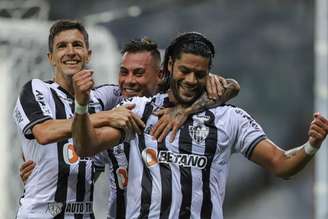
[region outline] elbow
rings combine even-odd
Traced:
[[[241,88],[240,87],[239,83],[236,80],[232,79],[227,79],[228,85],[227,90],[228,88],[230,98],[236,97],[239,93]]]
[[[39,133],[40,134],[34,136],[36,141],[37,141],[38,144],[42,145],[46,145],[52,143],[51,139],[52,138],[48,136],[46,132],[43,132]]]
[[[272,166],[271,171],[275,176],[284,180],[289,180],[297,173],[295,173],[287,168],[282,164],[281,160],[280,160],[277,159],[272,161]]]

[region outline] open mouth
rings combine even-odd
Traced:
[[[64,63],[62,64],[69,65],[76,65],[80,63],[80,61],[78,60],[67,60],[62,62]]]
[[[123,91],[126,93],[133,93],[134,94],[140,92],[140,89],[130,88],[123,88]]]

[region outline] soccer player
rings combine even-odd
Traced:
[[[143,40],[131,41],[122,52],[122,63],[119,78],[120,90],[115,86],[103,86],[96,89],[92,92],[98,102],[98,109],[90,112],[109,109],[116,105],[121,98],[120,93],[122,90],[123,96],[128,97],[138,95],[144,95],[149,96],[154,94],[157,90],[157,86],[160,80],[160,59],[157,45],[148,40],[144,39]],[[75,22],[67,21],[60,21],[53,26],[49,40],[49,55],[50,61],[54,62],[55,72],[55,79],[54,84],[58,84],[58,89],[68,94],[67,97],[60,98],[61,102],[67,102],[66,105],[71,105],[74,101],[72,97],[71,76],[78,71],[85,68],[84,66],[90,58],[91,52],[89,49],[88,54],[87,61],[79,60],[79,45],[74,41],[76,36],[70,33],[76,29],[82,32],[83,38],[77,39],[81,42],[85,39],[85,48],[88,48],[88,39],[87,34],[82,25]],[[59,140],[69,139],[71,135],[70,129],[71,121],[65,117],[70,118],[72,114],[72,110],[68,107],[62,110],[67,111],[65,116],[60,121],[54,114],[55,110],[51,109],[51,115],[42,115],[43,112],[38,112],[39,109],[32,110],[27,113],[23,112],[29,118],[27,122],[19,124],[20,128],[32,130],[32,139],[34,138],[42,144],[53,143],[52,147],[57,144],[57,150],[60,150]],[[124,199],[123,199],[126,171],[127,162],[121,145],[96,156],[95,162],[97,171],[103,169],[103,164],[108,163],[110,168],[110,175],[112,194],[109,198],[109,218],[118,218],[124,214]],[[24,108],[28,108],[34,105],[43,104],[28,97],[33,97],[33,89],[39,86],[46,90],[39,95],[44,95],[46,100],[55,98],[45,91],[51,90],[52,94],[56,91],[53,87],[48,87],[48,83],[45,83],[39,80],[33,80],[25,86],[34,85],[34,88],[22,93],[17,106],[22,105],[21,109],[14,111],[19,115]],[[107,123],[122,129],[128,121],[120,121],[126,117],[131,116],[124,108],[117,108],[109,114],[93,114],[94,118],[102,119],[95,124],[101,125]],[[62,200],[58,203],[52,200],[49,204],[60,206],[55,209],[62,214],[66,213],[71,215],[75,213],[68,208],[64,206],[67,201]],[[32,172],[33,164],[28,161],[22,170],[22,177],[24,181]],[[38,154],[32,155],[27,153],[26,158],[32,158],[37,164],[36,170],[44,168],[41,164],[48,161],[46,156],[41,163],[37,158]],[[35,173],[27,183],[26,188],[33,186],[33,182],[43,177],[42,173]],[[73,145],[71,143],[69,150],[63,152],[64,157],[73,154],[74,160],[79,160],[74,151]],[[212,95],[216,95],[218,87],[212,82],[213,86],[208,86],[213,90]],[[29,201],[29,198],[23,198],[21,210]],[[33,191],[28,190],[24,197],[33,197]],[[62,32],[66,32],[64,39],[60,38],[59,42],[52,42],[62,35]],[[94,163],[86,167],[86,172],[89,172]],[[60,167],[55,173],[59,178],[61,169]],[[73,41],[68,43],[66,37],[72,37]],[[51,104],[46,101],[45,106],[51,108]],[[39,146],[36,144],[32,147],[37,150]],[[31,114],[41,114],[35,118]],[[57,60],[56,58],[60,52],[64,57],[59,56]],[[38,138],[51,138],[42,141]],[[238,94],[238,83],[236,89],[234,92]],[[80,67],[76,68],[76,63],[80,63]],[[71,60],[66,60],[65,56],[70,57]],[[97,101],[90,103],[96,106]],[[67,205],[70,206],[72,201],[68,201]],[[92,173],[90,181],[92,181],[94,177]],[[60,162],[60,156],[58,155],[58,162]],[[72,178],[75,173],[71,171]],[[64,66],[69,66],[65,71]],[[99,107],[99,102],[104,107]],[[56,47],[50,47],[54,43]],[[60,101],[57,101],[59,106],[61,105]],[[63,187],[57,187],[58,191]],[[51,201],[51,195],[47,198]],[[75,45],[64,45],[70,43]],[[53,181],[57,178],[52,177]],[[45,153],[46,150],[39,153]],[[76,214],[82,214],[77,211]],[[69,73],[66,72],[71,68]],[[42,134],[38,130],[43,131]]]
[[[87,157],[79,157],[75,152],[71,136],[71,126],[74,109],[74,91],[71,77],[78,71],[93,72],[84,68],[89,61],[92,53],[89,47],[88,35],[83,25],[76,21],[62,20],[57,22],[50,28],[48,61],[53,67],[54,71],[53,80],[44,82],[38,79],[33,79],[25,84],[17,101],[14,111],[14,118],[19,130],[19,134],[22,140],[22,148],[24,157],[35,162],[35,168],[31,175],[24,185],[24,194],[20,201],[20,206],[18,211],[17,218],[94,218],[92,207],[94,179],[94,165],[93,160]],[[89,112],[93,113],[101,110],[113,108],[120,100],[120,95],[112,95],[119,92],[118,86],[104,86],[95,90],[90,91],[90,105]],[[112,112],[102,112],[92,115],[92,122],[96,126],[110,123],[115,126],[114,122],[123,121],[111,118]],[[123,107],[116,110],[121,113],[119,117],[127,119],[118,125],[126,128],[128,123],[138,121],[129,110]],[[131,129],[135,128],[132,124]],[[108,98],[111,94],[112,98]]]
[[[154,127],[158,119],[154,111],[163,106],[174,104],[178,107],[187,108],[203,94],[208,75],[215,52],[213,44],[201,34],[192,32],[183,34],[177,37],[167,49],[164,62],[164,73],[170,75],[170,86],[171,92],[154,96],[153,98],[134,98],[124,103],[135,103],[134,112],[139,115],[146,125],[144,133],[135,135],[110,127],[103,127],[97,130],[91,125],[87,111],[90,87],[80,87],[79,83],[87,83],[88,73],[79,73],[73,76],[76,101],[77,100],[80,113],[75,113],[72,127],[73,137],[79,155],[91,155],[97,151],[107,149],[111,145],[115,145],[123,140],[130,142],[129,166],[129,180],[127,194],[127,207],[126,218],[208,218],[223,219],[222,207],[224,198],[230,155],[237,152],[280,177],[289,177],[300,171],[313,157],[328,133],[328,120],[318,113],[314,113],[314,118],[309,128],[308,141],[303,145],[290,151],[284,151],[267,138],[260,125],[243,110],[237,107],[223,105],[208,109],[190,116],[182,127],[178,129],[177,135],[171,143],[167,136],[162,143],[153,139],[149,132],[149,127]]]

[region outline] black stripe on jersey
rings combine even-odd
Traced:
[[[266,135],[261,135],[252,142],[247,149],[245,154],[248,159],[250,159],[251,156],[254,149],[259,142],[265,139],[266,139]]]
[[[151,203],[152,183],[152,177],[149,170],[144,163],[143,167],[142,186],[141,199],[140,214],[138,218],[140,219],[144,219],[148,218],[150,205]],[[153,107],[152,102],[148,102],[145,106],[144,112],[142,118],[141,117],[142,120],[145,124],[152,112]],[[142,154],[142,151],[146,148],[145,143],[145,139],[143,134],[139,135],[138,134],[139,143],[138,148],[139,146],[140,154]]]
[[[117,193],[116,200],[116,219],[124,219],[125,217],[125,204],[124,193],[124,189],[122,190],[119,186],[118,177],[116,172],[119,167],[118,161],[117,160],[113,152],[113,150],[107,150],[108,155],[110,160],[111,160],[113,167],[113,173],[115,181],[116,189],[116,195]]]
[[[161,200],[161,204],[160,219],[164,219],[169,218],[170,210],[171,210],[172,196],[172,172],[169,164],[164,163],[160,163],[159,168],[160,166],[161,184],[162,187],[161,190],[162,195]],[[168,151],[168,150],[165,144],[165,139],[163,142],[158,144],[158,153],[160,153],[160,151]],[[163,101],[163,106],[167,106],[169,103],[169,99],[167,96]]]
[[[95,169],[94,162],[92,162],[91,167],[91,176],[92,182],[90,186],[90,201],[93,203],[94,186],[95,174]],[[93,219],[95,219],[94,213],[92,213],[91,215],[90,213],[90,218]],[[93,206],[92,207],[93,209]]]
[[[200,218],[204,219],[211,218],[213,204],[211,200],[210,179],[211,163],[212,165],[213,158],[216,152],[217,146],[218,137],[217,133],[217,129],[215,125],[215,116],[211,111],[207,110],[205,114],[210,117],[209,124],[205,124],[209,129],[209,133],[206,139],[205,140],[205,153],[204,153],[207,158],[207,162],[206,167],[202,170],[203,192],[203,198]]]
[[[180,166],[180,180],[182,196],[182,200],[180,208],[179,217],[180,219],[189,218],[191,213],[190,210],[191,206],[192,194],[192,176],[191,169],[190,167],[186,167]],[[193,121],[191,117],[189,117],[180,131],[179,142],[179,150],[180,154],[191,154],[192,152],[192,140],[189,133],[189,126],[193,126]]]
[[[161,207],[160,215],[160,219],[164,219],[169,218],[170,210],[171,210],[172,196],[172,174],[171,169],[169,164],[161,163],[160,164],[160,171],[162,188]],[[165,145],[165,139],[164,142],[158,144],[158,153],[161,151],[168,151],[168,150]]]
[[[84,160],[80,160],[79,163],[78,172],[78,176],[76,192],[76,201],[78,202],[82,202],[84,201],[85,193],[85,179],[86,165],[86,161]],[[76,219],[82,219],[83,217],[83,215],[81,214],[75,214],[74,217]]]
[[[66,143],[68,143],[68,140],[62,140],[64,141],[60,141],[57,143],[58,163],[58,174],[56,190],[55,195],[55,201],[58,202],[64,203],[66,202],[67,196],[68,176],[69,176],[70,169],[69,165],[65,163],[63,155],[63,148]],[[66,119],[65,107],[63,103],[61,101],[56,92],[52,89],[51,88],[52,95],[54,99],[55,103],[56,111],[56,119]],[[64,217],[64,212],[63,210],[60,214],[55,217],[55,219],[63,219]],[[62,209],[65,209],[65,203],[63,207]]]
[[[45,104],[42,100],[38,101],[35,98],[35,94],[34,96],[32,85],[32,81],[28,81],[23,87],[19,97],[22,108],[30,122],[29,124],[25,126],[23,130],[24,136],[28,139],[33,139],[34,137],[30,129],[35,125],[39,123],[43,122],[46,120],[52,119],[51,117],[47,116],[44,115],[42,109],[41,109],[39,104]],[[36,88],[36,92],[40,92],[37,90]]]
[[[126,142],[123,143],[124,147],[124,151],[127,161],[129,161],[130,147],[130,143]]]
[[[103,101],[99,98],[97,98],[98,101],[101,106],[102,111],[106,110],[104,109],[104,105]]]
[[[96,112],[96,111],[95,107],[89,107],[88,110],[89,113],[92,114]]]

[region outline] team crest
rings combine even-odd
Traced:
[[[53,202],[55,203],[49,203],[48,206],[48,210],[51,215],[55,217],[57,215],[61,213],[63,207],[63,203],[57,202]]]
[[[209,133],[209,128],[203,124],[198,124],[196,125],[190,125],[189,128],[189,134],[193,140],[194,141],[198,144],[202,144],[205,140],[207,137]]]

